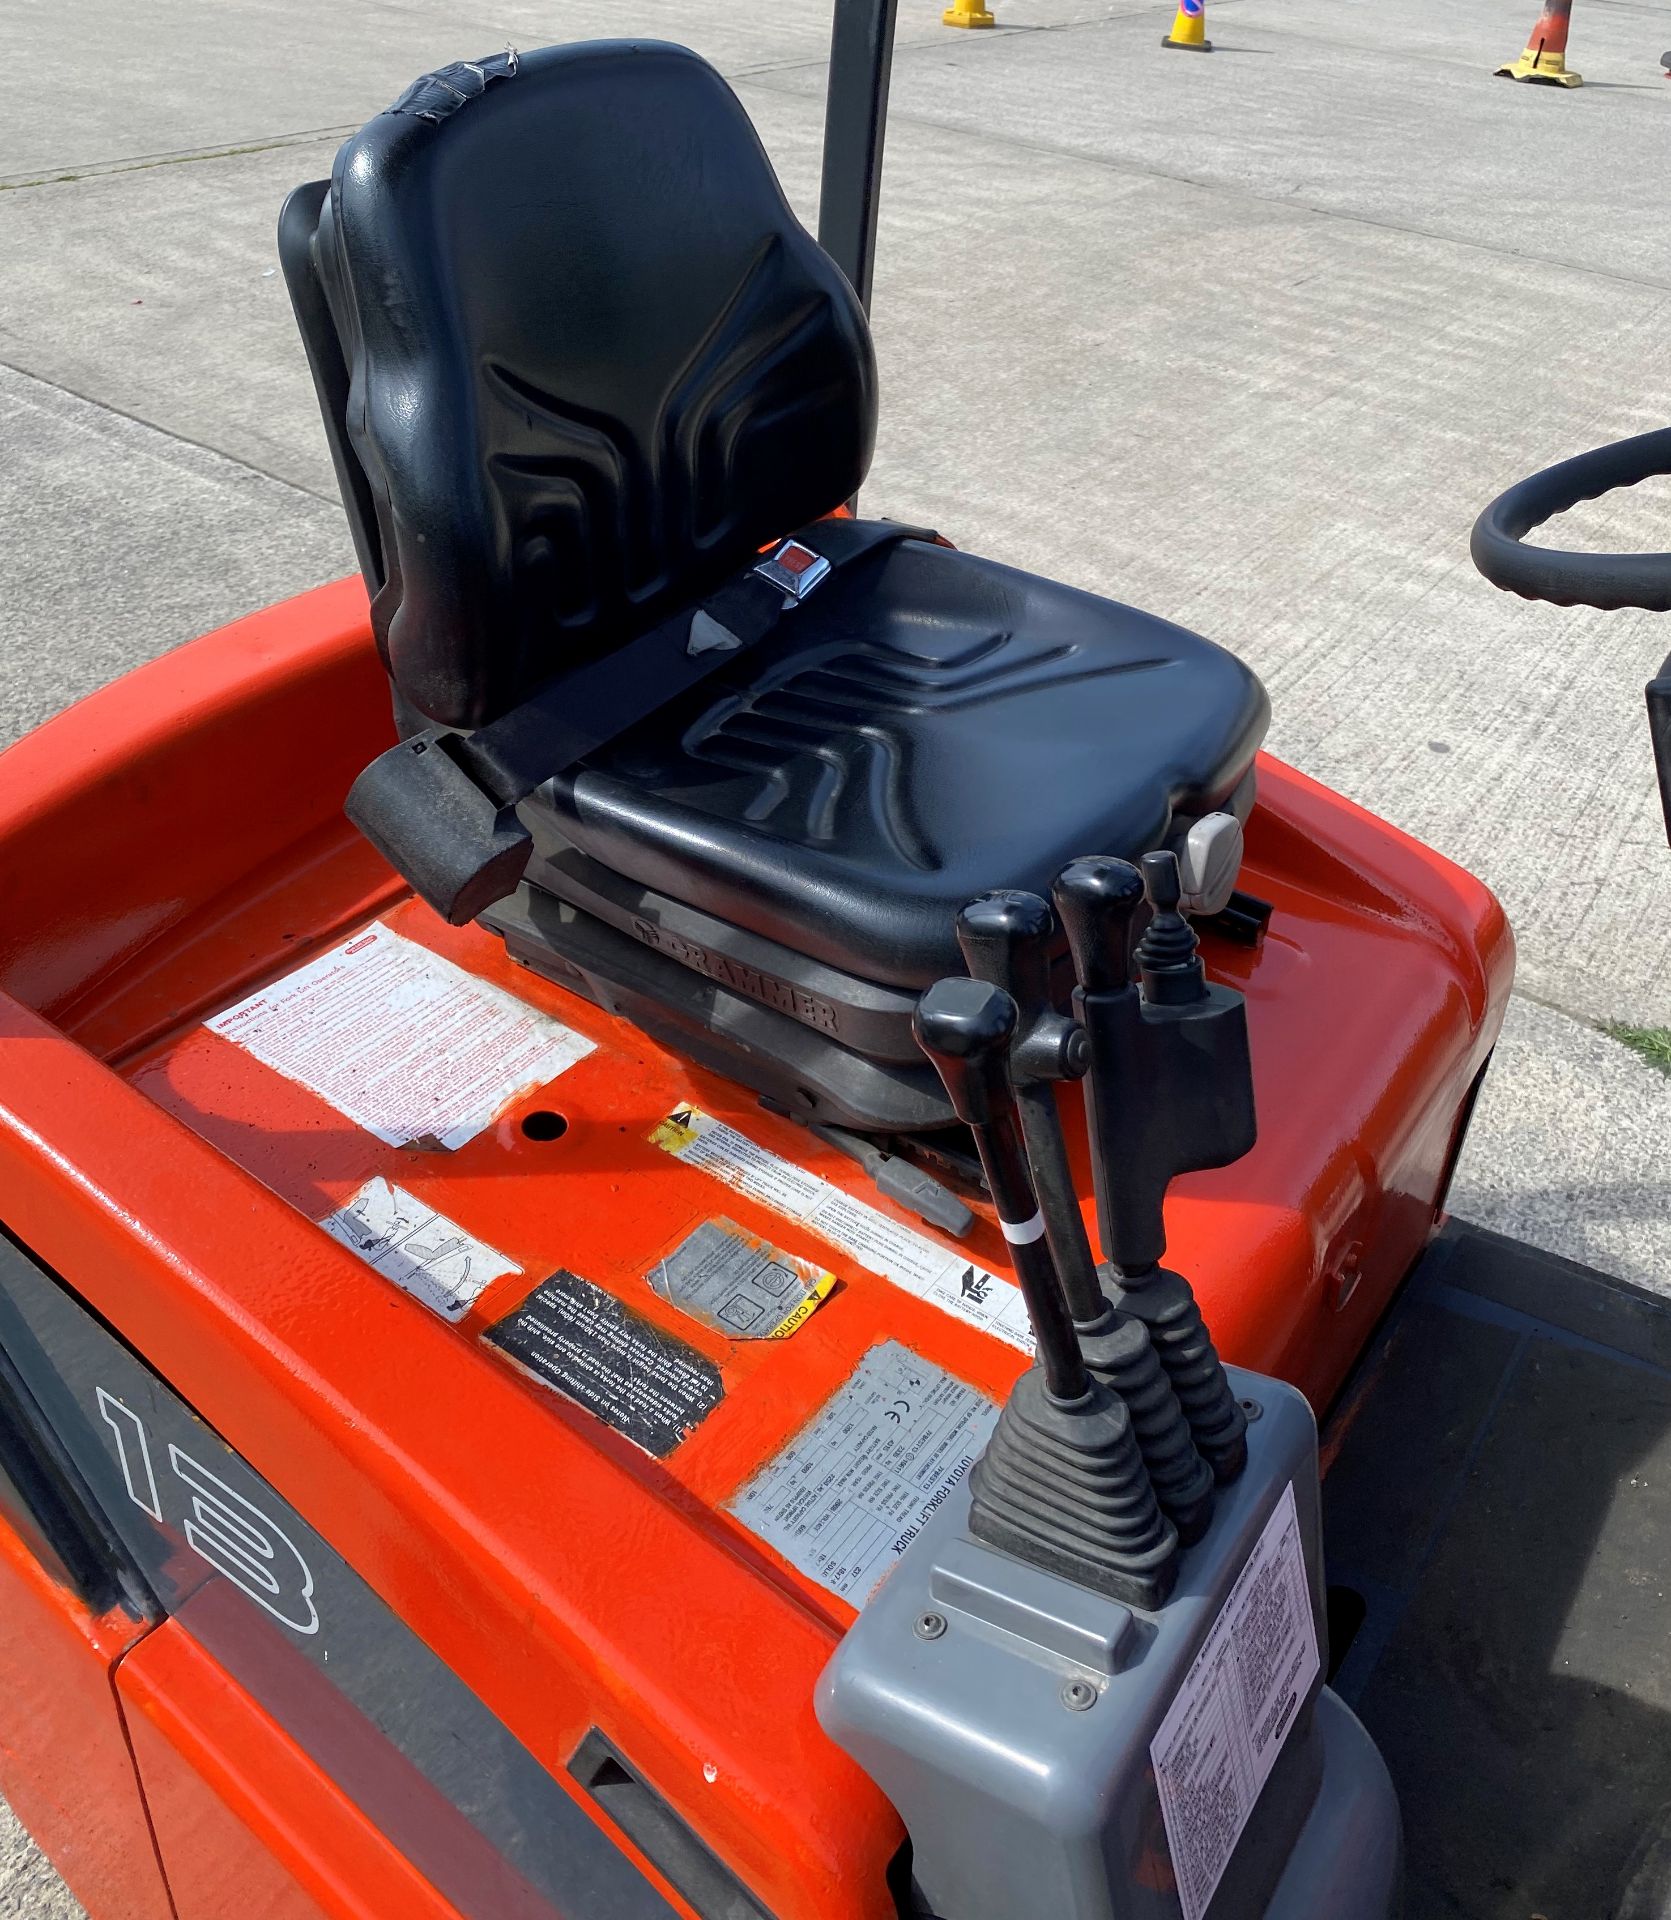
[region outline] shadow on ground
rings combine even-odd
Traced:
[[[1671,1908],[1671,1304],[1494,1236],[1452,1229],[1420,1273],[1343,1400],[1324,1497],[1331,1584],[1358,1597],[1335,1611],[1363,1617],[1340,1662],[1336,1683],[1376,1737],[1397,1784],[1405,1820],[1410,1879],[1407,1920],[1660,1920]]]

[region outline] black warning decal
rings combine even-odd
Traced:
[[[564,1270],[543,1281],[518,1307],[486,1331],[483,1340],[499,1348],[539,1380],[575,1401],[653,1456],[666,1457],[720,1402],[725,1392],[719,1368],[699,1351],[636,1315],[611,1294]]]

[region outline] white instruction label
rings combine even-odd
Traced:
[[[1320,1665],[1294,1492],[1290,1482],[1259,1538],[1150,1747],[1184,1920],[1201,1920]]]
[[[328,1234],[353,1250],[375,1270],[451,1322],[461,1319],[491,1280],[522,1271],[517,1264],[387,1179],[376,1177],[366,1182],[351,1201],[319,1223]]]
[[[991,1273],[853,1197],[840,1188],[755,1144],[751,1139],[697,1108],[680,1108],[653,1133],[654,1142],[689,1165],[703,1169],[747,1197],[810,1228],[859,1262],[919,1299],[926,1300],[1029,1353],[1034,1343],[1022,1296],[1014,1281]]]
[[[799,1569],[857,1607],[861,1608],[894,1562],[978,1459],[997,1417],[997,1407],[981,1394],[894,1341],[870,1349],[858,1368],[808,1425],[727,1503],[734,1515]]]
[[[270,1068],[308,1089],[388,1145],[424,1144],[454,1150],[476,1135],[517,1096],[555,1078],[595,1049],[594,1043],[510,995],[376,923],[357,936],[211,1019],[208,1028],[248,1051]]]

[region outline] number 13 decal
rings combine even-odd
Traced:
[[[167,1444],[171,1483],[185,1504],[181,1530],[191,1549],[270,1614],[299,1633],[311,1635],[319,1630],[312,1572],[290,1538],[267,1514],[174,1443]],[[100,1386],[96,1391],[100,1415],[113,1434],[126,1490],[133,1503],[155,1521],[167,1524],[149,1437],[142,1419],[120,1400]]]

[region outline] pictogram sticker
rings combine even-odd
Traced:
[[[645,1277],[653,1291],[700,1323],[734,1340],[785,1339],[803,1325],[836,1286],[834,1273],[779,1249],[727,1219],[720,1218],[704,1222],[652,1267]]]
[[[1022,1296],[1014,1282],[989,1271],[858,1200],[830,1182],[766,1150],[741,1133],[698,1108],[678,1108],[651,1135],[653,1142],[686,1164],[704,1170],[743,1195],[811,1229],[865,1267],[912,1294],[1030,1353],[1034,1343]]]
[[[492,1280],[522,1271],[517,1264],[402,1188],[379,1176],[365,1182],[349,1203],[320,1221],[323,1230],[358,1254],[372,1268],[449,1321],[459,1321]]]

